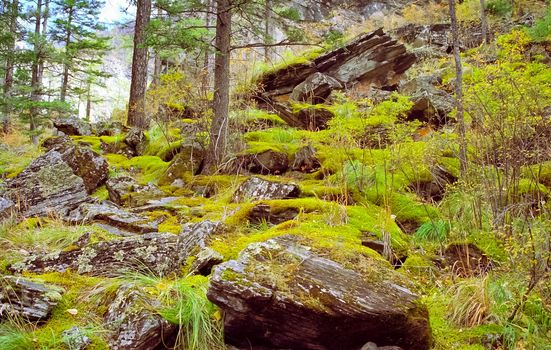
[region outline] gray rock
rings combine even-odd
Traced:
[[[135,151],[135,154],[139,154],[138,155],[142,154],[143,149],[145,145],[146,139],[146,137],[142,129],[137,128],[133,128],[129,130],[125,136],[124,141],[131,149]]]
[[[305,102],[313,104],[323,103],[334,89],[342,89],[341,83],[335,79],[322,73],[316,72],[307,78],[301,83],[294,88],[289,98],[294,101],[301,102]]]
[[[234,202],[241,202],[248,199],[253,200],[264,200],[279,199],[296,198],[300,194],[300,190],[298,186],[294,184],[287,184],[268,181],[257,177],[252,177],[242,183],[233,195],[231,200]]]
[[[43,217],[51,215],[62,216],[88,200],[88,193],[83,179],[74,174],[73,170],[63,158],[63,154],[55,150],[51,150],[33,161],[27,168],[15,177],[6,182],[3,197],[17,203],[17,209],[23,216],[28,217],[36,216]]]
[[[97,153],[86,147],[81,147],[74,145],[67,145],[67,147],[59,149],[62,155],[62,159],[70,166],[74,174],[82,178],[87,191],[90,195],[92,193],[108,179],[109,163]]]
[[[127,231],[138,233],[142,233],[157,232],[159,222],[153,221],[147,217],[139,214],[130,212],[120,208],[110,201],[104,201],[100,203],[84,203],[66,215],[64,219],[69,222],[76,224],[86,223],[96,221],[101,221]]]
[[[204,276],[208,276],[210,274],[213,267],[223,262],[223,256],[211,248],[207,247],[202,250],[197,254],[196,258],[192,264],[191,269],[191,273],[195,274],[199,274]]]
[[[171,338],[177,330],[177,326],[171,324],[160,316],[155,310],[161,307],[160,302],[152,298],[138,287],[130,284],[124,284],[119,289],[114,299],[110,304],[104,319],[105,325],[111,332],[108,337],[108,342],[112,350],[151,350],[156,349]]]
[[[83,350],[87,348],[93,341],[79,328],[74,326],[69,329],[62,332],[62,339],[69,349],[70,350]]]
[[[337,349],[358,349],[369,341],[382,345],[396,345],[411,350],[427,350],[432,343],[427,309],[417,302],[419,298],[402,285],[396,284],[404,279],[388,267],[373,260],[373,271],[367,276],[346,268],[335,262],[317,255],[311,248],[298,243],[301,239],[296,236],[283,236],[260,243],[253,243],[240,253],[238,259],[215,266],[207,297],[225,312],[225,337],[230,344],[238,346],[324,350]],[[380,278],[383,271],[386,277]]]
[[[177,180],[182,178],[185,174],[190,173],[194,175],[200,172],[203,163],[204,155],[204,149],[198,144],[191,145],[184,145],[178,154],[173,158],[171,163],[159,181],[160,185],[170,184]]]
[[[327,120],[332,116],[327,109],[315,108],[311,110],[296,112],[291,109],[288,103],[280,102],[289,100],[290,95],[299,100],[303,99],[307,90],[306,86],[311,86],[314,79],[321,85],[314,87],[320,97],[327,95],[327,91],[342,88],[347,88],[359,83],[368,86],[386,87],[396,84],[399,78],[415,61],[415,56],[407,52],[403,44],[399,43],[385,33],[381,29],[360,36],[346,45],[318,57],[310,62],[294,64],[266,74],[258,79],[259,91],[254,97],[259,102],[259,106],[276,111],[280,117],[292,126],[314,130],[325,128],[327,124]],[[319,73],[330,78],[323,78],[315,73]]]
[[[77,117],[71,117],[67,118],[60,118],[56,119],[53,123],[56,129],[62,132],[66,135],[75,136],[88,136],[92,134],[92,129],[90,124],[81,119]]]
[[[11,216],[15,211],[15,203],[9,199],[2,197],[0,197],[0,220]]]
[[[410,96],[410,100],[415,104],[409,112],[409,119],[416,119],[436,125],[441,125],[447,122],[448,118],[448,114],[452,111],[455,106],[455,100],[451,95],[444,91],[434,86],[438,84],[438,78],[431,76],[422,76],[409,81],[399,87],[400,93]]]
[[[141,206],[147,204],[149,200],[155,199],[159,199],[167,195],[155,185],[151,184],[145,185],[140,185],[137,181],[132,178],[127,176],[115,178],[109,179],[106,183],[106,187],[108,191],[110,200],[118,205],[135,207],[136,206]]]
[[[295,159],[292,167],[294,171],[295,170],[307,173],[318,171],[321,166],[319,161],[315,155],[316,154],[316,150],[313,146],[309,145],[301,148],[295,155]]]
[[[263,174],[265,175],[272,174],[276,175],[284,173],[289,169],[289,160],[287,154],[272,150],[268,150],[257,154],[244,154],[237,157],[228,167],[224,172],[233,174],[237,173],[246,174],[252,173],[253,174]]]
[[[126,271],[140,271],[163,276],[172,273],[179,273],[181,266],[185,263],[186,259],[205,247],[205,241],[211,235],[217,232],[221,227],[220,223],[205,221],[185,227],[180,235],[165,233],[150,233],[138,236],[90,244],[82,248],[51,254],[31,257],[24,262],[11,265],[9,269],[16,272],[28,271],[38,273],[42,273],[54,271],[61,272],[71,269],[81,274],[107,276],[116,276]]]
[[[32,321],[40,321],[48,318],[52,310],[61,299],[63,289],[55,286],[37,283],[21,277],[11,276],[4,276],[0,278],[0,319],[11,316],[19,316]]]

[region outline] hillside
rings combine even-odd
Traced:
[[[14,104],[10,128],[0,136],[0,350],[33,349],[111,349],[346,350],[551,349],[551,7],[545,1],[486,1],[487,33],[480,22],[480,1],[466,0],[456,5],[459,22],[458,41],[454,43],[447,2],[304,1],[272,2],[274,13],[289,15],[268,29],[286,45],[254,46],[259,34],[246,32],[250,17],[235,12],[229,114],[216,131],[219,72],[211,74],[222,58],[194,46],[210,33],[200,31],[181,38],[165,34],[197,26],[197,18],[177,17],[183,23],[152,22],[148,30],[160,36],[146,42],[152,59],[145,64],[148,86],[143,102],[147,127],[132,125],[121,105],[131,87],[116,83],[132,78],[131,52],[120,28],[112,30],[117,36],[102,62],[102,70],[113,75],[87,93],[104,101],[89,120],[80,119],[75,110],[45,109],[39,134],[25,116],[38,106]],[[297,30],[302,31],[297,45],[286,41]],[[223,148],[219,161],[213,165],[213,149]],[[160,4],[170,20],[168,5]]]

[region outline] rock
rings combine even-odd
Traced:
[[[303,111],[299,113],[293,112],[287,102],[291,96],[300,101],[306,98],[309,89],[315,90],[314,99],[322,100],[332,90],[340,88],[347,88],[359,83],[367,86],[371,85],[381,87],[395,85],[399,78],[415,61],[415,56],[407,52],[404,46],[385,34],[381,28],[370,33],[364,34],[342,47],[317,57],[310,62],[294,64],[264,75],[258,81],[260,92],[254,96],[261,106],[276,111],[284,121],[293,127],[306,128],[314,130],[324,128],[329,116],[324,109],[315,108],[315,111],[326,114],[312,119],[311,113]]]
[[[423,25],[409,24],[392,31],[392,34],[404,42],[413,45],[414,47],[433,46],[437,47],[446,53],[451,53],[453,49],[453,44],[451,34],[451,25],[448,23],[439,23],[435,24]],[[478,26],[465,26],[460,29],[460,50],[463,51],[480,46],[483,42],[482,29]]]
[[[432,345],[427,309],[417,302],[418,297],[403,286],[386,279],[381,279],[377,268],[370,276],[364,276],[333,261],[319,256],[308,247],[296,242],[301,239],[296,236],[282,236],[262,243],[253,243],[240,253],[238,259],[226,262],[214,268],[207,297],[224,311],[224,332],[227,342],[233,345],[255,348],[265,346],[269,348],[316,349],[320,350],[341,349],[358,349],[369,341],[385,346],[397,345],[410,350],[426,350]],[[397,279],[403,279],[397,273],[385,267]]]
[[[15,207],[15,203],[9,199],[2,197],[0,197],[0,220],[7,218],[14,214],[16,208]]]
[[[93,125],[95,135],[100,136],[113,136],[121,134],[128,131],[128,128],[124,126],[121,122],[106,122],[102,121],[97,123]]]
[[[126,156],[127,158],[131,158],[137,156],[136,151],[129,146],[123,142],[113,142],[107,143],[100,139],[100,147],[103,154],[118,154]]]
[[[202,250],[197,254],[196,258],[192,264],[191,269],[191,273],[195,274],[199,274],[204,276],[208,276],[210,274],[213,267],[223,262],[224,260],[222,255],[211,248],[207,247]]]
[[[204,149],[197,145],[182,146],[181,150],[173,159],[171,163],[159,181],[159,184],[164,185],[173,183],[174,181],[182,178],[186,173],[190,173],[193,175],[200,173],[203,163],[204,153]]]
[[[119,289],[114,299],[108,307],[108,310],[104,318],[105,326],[111,331],[108,337],[108,342],[112,350],[152,350],[157,349],[166,341],[172,338],[175,332],[177,332],[177,326],[171,324],[160,316],[155,310],[161,308],[160,303],[138,287],[130,284],[124,284]]]
[[[73,136],[88,136],[92,134],[91,125],[83,120],[77,117],[70,117],[68,118],[60,118],[56,119],[53,123],[56,129],[62,132],[66,135]]]
[[[62,332],[62,340],[67,346],[69,350],[83,350],[87,348],[93,341],[86,335],[86,333],[79,328],[74,326],[69,329]]]
[[[46,138],[40,145],[48,151],[53,149],[62,148],[60,149],[65,148],[67,144],[68,145],[72,144],[72,142],[71,138],[65,135],[61,136],[54,136]]]
[[[125,136],[124,141],[137,155],[141,155],[146,141],[146,137],[144,133],[141,129],[137,128],[131,128]]]
[[[13,264],[8,268],[12,271],[21,272],[26,271],[38,273],[43,273],[55,271],[62,272],[71,269],[81,274],[105,276],[116,276],[126,271],[139,271],[164,276],[173,273],[178,274],[186,259],[199,250],[205,248],[206,239],[220,230],[222,225],[218,222],[206,221],[185,226],[181,234],[177,235],[166,233],[150,233],[138,236],[90,244],[82,248],[41,256],[33,256],[21,263]]]
[[[468,277],[484,275],[493,268],[493,263],[483,251],[475,245],[471,243],[453,243],[448,246],[443,253],[444,259],[440,263],[440,267],[446,267],[458,276],[464,277]]]
[[[300,171],[306,173],[311,173],[317,171],[321,166],[319,161],[315,155],[316,151],[314,147],[309,145],[302,148],[296,153],[294,162],[292,167],[294,171],[295,170]]]
[[[266,222],[275,225],[277,225],[283,222],[294,219],[298,214],[299,210],[295,208],[282,208],[282,210],[276,210],[272,209],[270,205],[266,204],[256,204],[251,210],[248,215],[249,222],[253,224],[258,224]]]
[[[448,116],[455,106],[455,101],[453,97],[446,92],[435,87],[435,85],[439,83],[439,79],[432,76],[423,76],[411,80],[399,87],[400,93],[410,96],[410,99],[414,104],[409,113],[408,120],[418,120],[438,126],[445,124],[448,120]]]
[[[113,203],[108,201],[104,201],[100,203],[84,203],[77,208],[66,215],[65,220],[76,224],[80,224],[95,221],[102,221],[121,229],[137,233],[143,233],[156,232],[158,229],[158,222],[153,222],[147,217],[121,209]]]
[[[432,179],[429,181],[416,181],[409,187],[413,190],[423,199],[428,202],[438,202],[443,199],[447,186],[456,182],[458,178],[443,167],[437,164],[431,168]]]
[[[71,168],[74,174],[83,179],[87,191],[90,195],[92,193],[107,180],[108,176],[109,166],[108,162],[102,157],[87,147],[82,147],[74,145],[71,145],[62,150],[62,158]]]
[[[107,179],[108,175],[109,165],[107,161],[97,153],[86,147],[73,144],[72,140],[66,136],[52,137],[45,140],[42,145],[49,151],[54,150],[62,154],[62,158],[71,168],[74,174],[82,178],[88,192],[91,193],[104,183]]]
[[[305,102],[312,104],[324,103],[334,89],[342,89],[341,83],[337,80],[331,77],[318,72],[316,72],[307,78],[301,83],[295,87],[289,97],[291,100],[299,102]]]
[[[231,200],[234,202],[241,202],[248,199],[253,200],[263,200],[280,199],[297,198],[300,193],[300,190],[298,186],[294,184],[286,184],[268,181],[257,177],[252,177],[243,182],[233,195]]]
[[[144,185],[140,185],[133,178],[126,176],[109,179],[106,183],[106,187],[108,191],[110,200],[118,205],[127,206],[141,206],[147,204],[150,199],[158,199],[166,196],[166,194],[156,186],[152,184]]]
[[[49,285],[34,282],[21,277],[11,276],[4,276],[0,278],[0,319],[16,316],[24,318],[31,321],[41,321],[48,318],[52,310],[61,299],[63,291],[61,288]]]
[[[245,154],[237,157],[235,161],[230,165],[226,172],[233,173],[245,173],[262,174],[266,175],[271,174],[281,174],[287,171],[289,167],[289,160],[287,154],[271,150],[269,150],[256,154]]]
[[[1,196],[17,204],[15,208],[25,217],[45,217],[50,215],[63,216],[69,211],[77,207],[88,200],[88,193],[83,179],[75,174],[73,170],[63,158],[63,154],[55,150],[51,150],[33,161],[27,168],[15,177],[6,181],[5,190]]]

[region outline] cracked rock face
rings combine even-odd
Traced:
[[[57,304],[61,298],[63,291],[61,288],[49,285],[34,282],[21,277],[11,276],[5,276],[0,279],[0,319],[13,315],[19,316],[32,321],[40,321],[48,318],[52,310]]]
[[[111,330],[108,340],[111,349],[116,350],[151,350],[155,349],[169,341],[177,330],[177,326],[171,324],[155,312],[155,308],[160,308],[160,303],[156,300],[151,298],[137,287],[129,284],[125,284],[120,287],[114,299],[110,304],[104,320],[107,328]]]
[[[254,347],[331,350],[338,349],[359,349],[368,342],[373,342],[381,346],[397,346],[412,350],[422,350],[430,348],[431,338],[427,308],[416,302],[418,297],[403,286],[377,277],[378,271],[374,271],[372,276],[364,276],[333,261],[316,255],[311,248],[297,243],[298,236],[283,236],[265,242],[252,244],[239,254],[239,258],[222,264],[215,267],[207,297],[225,312],[225,335],[229,343],[241,347]]]
[[[256,200],[286,199],[291,198],[296,198],[300,194],[300,190],[298,186],[294,184],[286,184],[273,182],[258,178],[259,177],[251,177],[240,185],[240,186],[232,197],[232,202],[241,202],[247,199]]]
[[[33,256],[25,261],[11,265],[9,269],[15,272],[22,272],[27,271],[37,273],[44,273],[52,271],[63,272],[70,269],[82,274],[108,276],[120,275],[123,271],[143,271],[163,276],[172,273],[178,273],[180,268],[189,256],[205,246],[205,239],[219,229],[220,223],[205,221],[192,225],[186,226],[180,235],[165,233],[151,233],[133,237],[90,244],[74,250],[39,256]]]

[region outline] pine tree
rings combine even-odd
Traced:
[[[100,0],[54,0],[55,14],[54,26],[51,32],[52,40],[63,45],[62,63],[63,67],[60,91],[60,101],[66,101],[67,97],[78,93],[75,88],[83,81],[87,80],[89,74],[95,74],[99,76],[106,76],[100,72],[92,70],[88,67],[100,64],[105,53],[109,48],[109,38],[100,36],[97,33],[105,28],[97,20],[104,3]]]
[[[145,114],[145,97],[147,81],[148,48],[145,46],[146,34],[146,29],[150,20],[152,3],[151,0],[137,0],[137,7],[134,34],[134,46],[132,64],[132,74],[130,92],[130,96],[128,106],[128,118],[127,122],[129,126],[136,127],[143,129],[147,127],[149,123]]]

